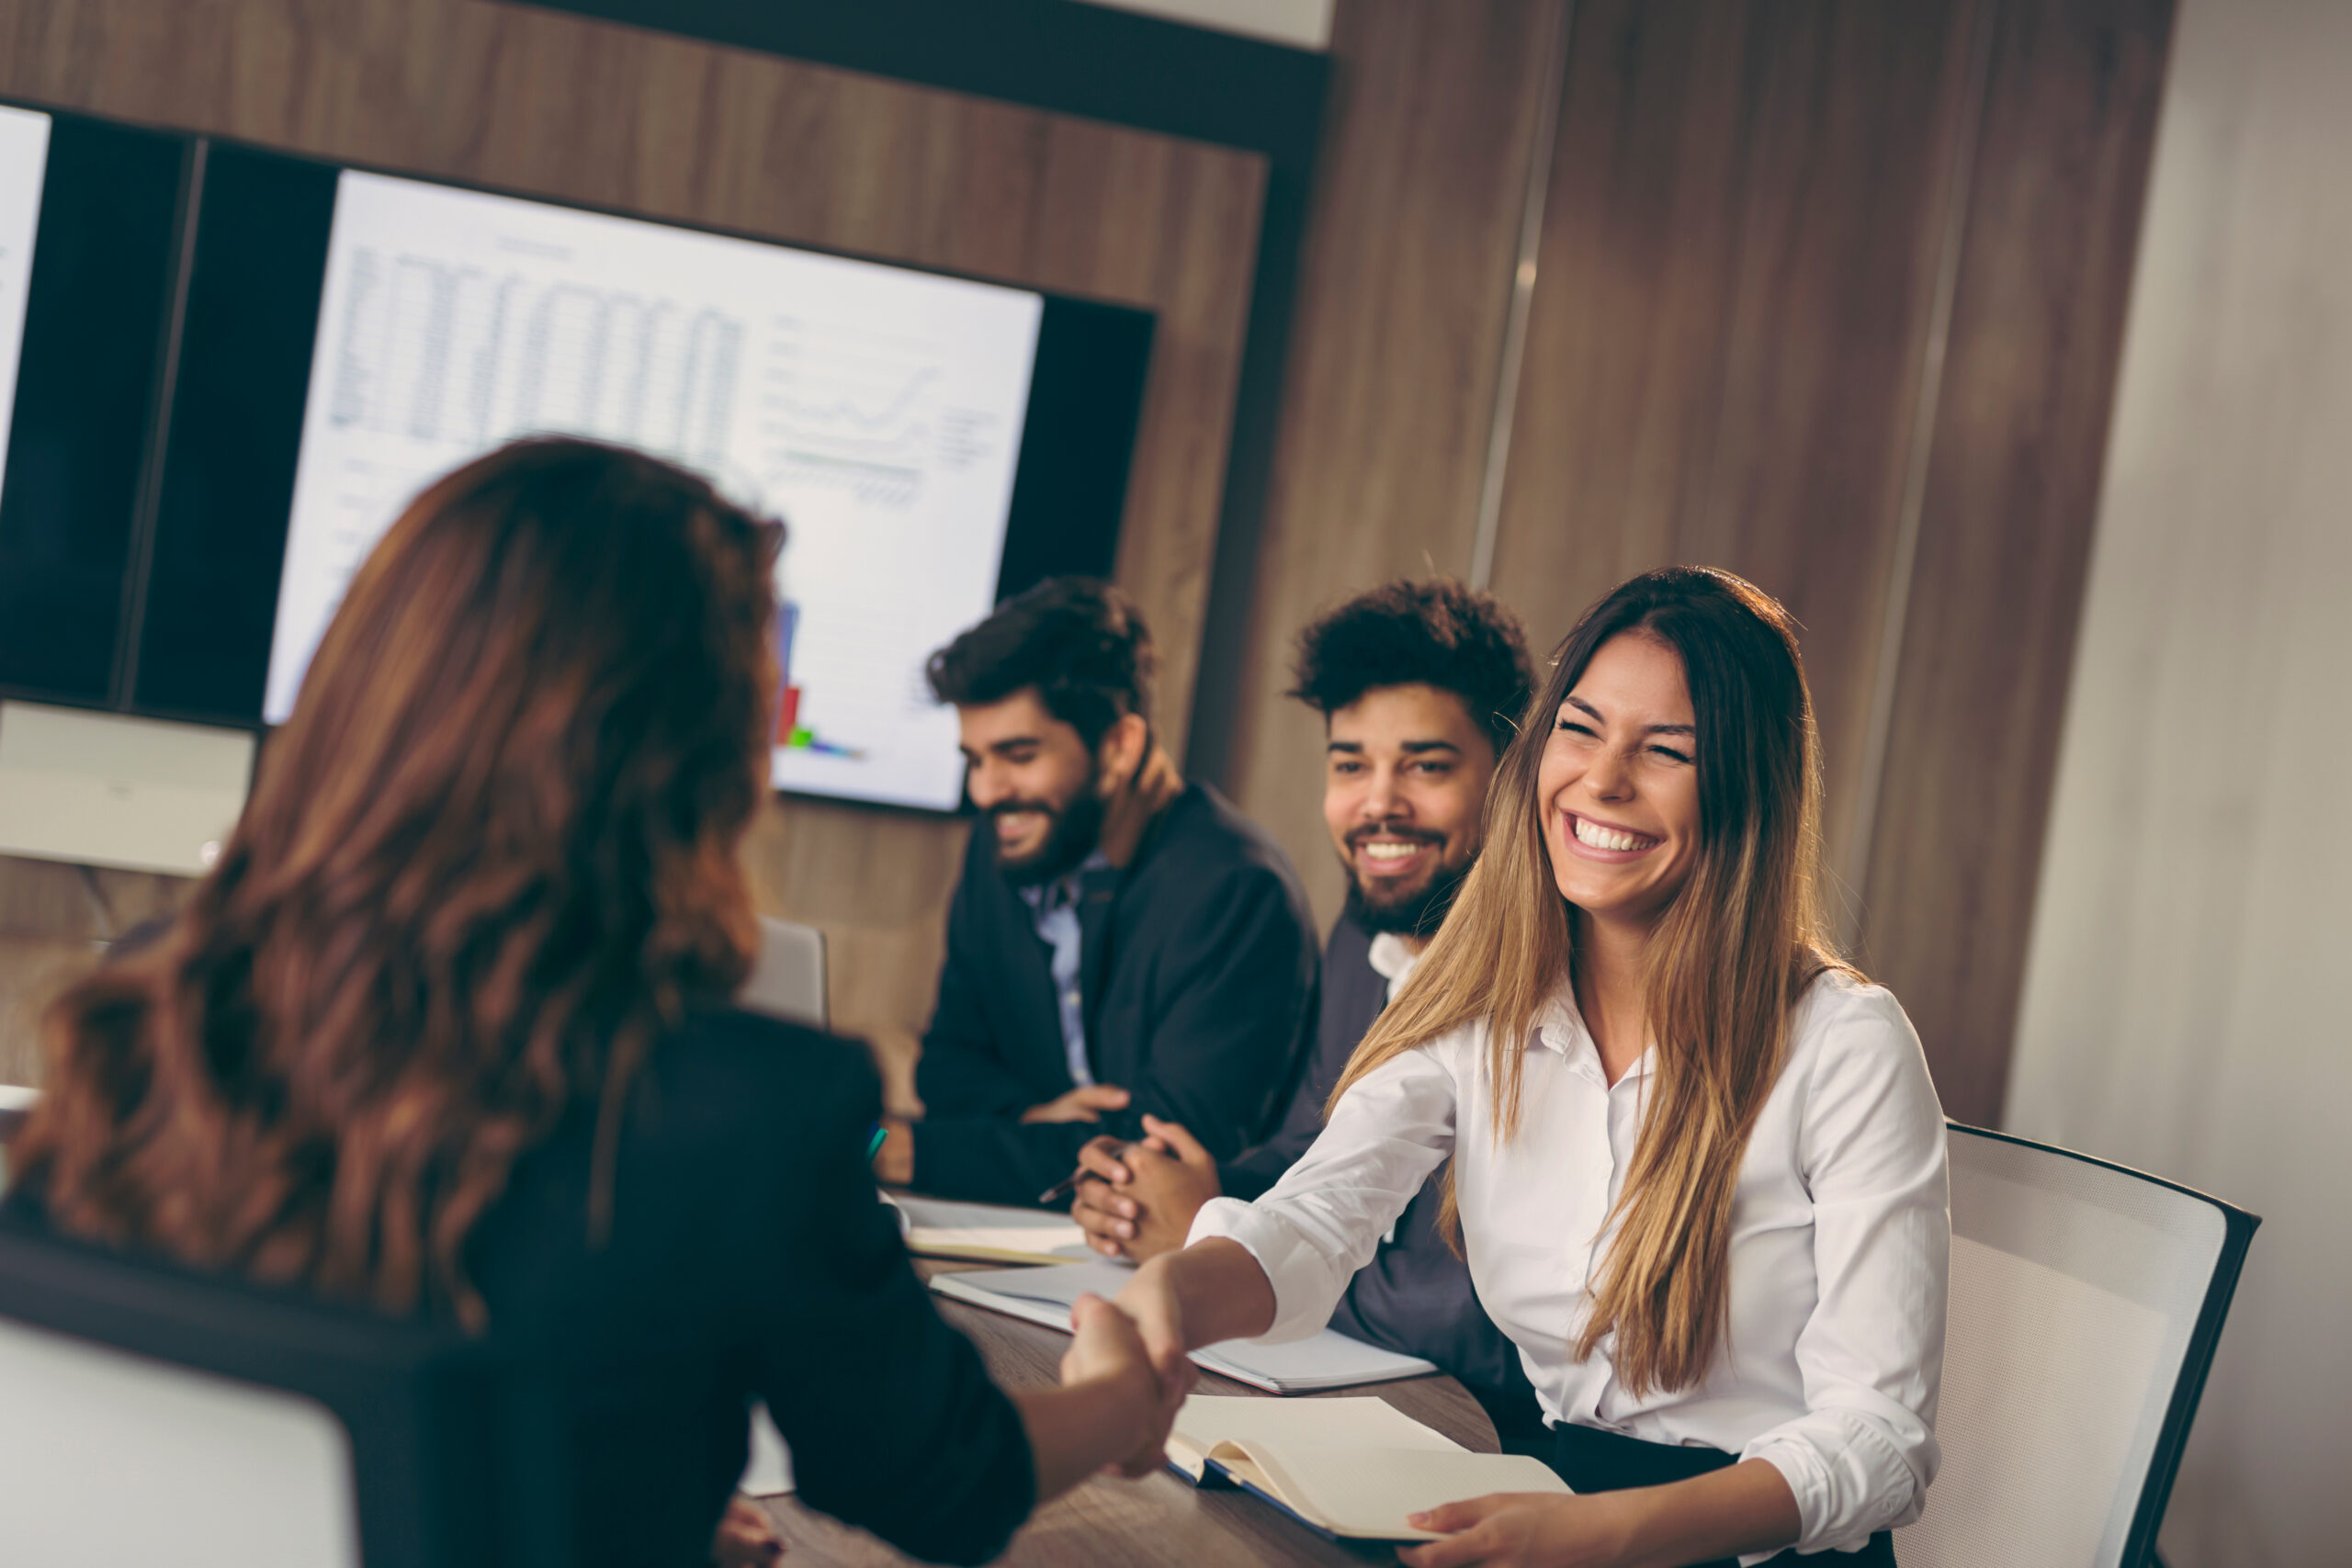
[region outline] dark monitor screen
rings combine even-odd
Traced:
[[[101,707],[116,701],[124,612],[132,595],[136,525],[161,363],[165,347],[186,139],[69,116],[0,106],[0,692]]]
[[[431,479],[516,434],[560,431],[639,446],[709,475],[728,494],[787,519],[778,651],[787,675],[772,764],[778,788],[908,807],[953,810],[962,791],[952,719],[922,690],[922,658],[1004,597],[1051,573],[1111,570],[1153,326],[1144,312],[669,224],[211,144],[206,154],[136,680],[135,705],[148,712],[276,723],[290,712],[307,661],[353,570],[410,498]]]

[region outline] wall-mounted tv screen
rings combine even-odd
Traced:
[[[528,433],[571,433],[637,446],[707,474],[729,494],[786,519],[777,651],[787,680],[774,734],[773,779],[780,789],[947,811],[962,795],[953,719],[923,689],[922,660],[1002,597],[1054,571],[1107,572],[1112,564],[1153,322],[1145,312],[547,202],[215,146],[209,157],[164,468],[136,705],[148,712],[283,721],[350,576],[406,503],[427,481],[502,442]]]
[[[773,764],[779,786],[950,808],[961,788],[952,718],[922,694],[917,676],[929,651],[989,612],[997,582],[1044,299],[1029,292],[414,181],[345,171],[338,186],[262,715],[273,724],[289,716],[305,668],[353,570],[412,495],[435,475],[517,434],[548,430],[610,439],[669,457],[789,518],[779,631],[786,683]]]

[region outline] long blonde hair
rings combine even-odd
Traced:
[[[1626,633],[1653,637],[1680,657],[1695,716],[1700,826],[1698,853],[1688,880],[1652,931],[1645,954],[1645,1014],[1656,1057],[1634,1154],[1607,1224],[1617,1226],[1573,1349],[1583,1359],[1613,1329],[1615,1376],[1633,1394],[1689,1387],[1703,1378],[1726,1332],[1732,1205],[1749,1133],[1781,1069],[1792,1011],[1804,987],[1824,969],[1841,969],[1821,919],[1817,885],[1820,798],[1817,734],[1791,616],[1770,595],[1727,571],[1680,566],[1638,575],[1591,606],[1564,643],[1498,768],[1487,804],[1486,846],[1453,909],[1403,989],[1355,1051],[1331,1100],[1385,1061],[1468,1023],[1487,1024],[1494,1134],[1507,1142],[1518,1130],[1524,1044],[1577,964],[1576,915],[1558,892],[1544,840],[1537,773],[1560,706],[1600,646]],[[1449,1179],[1444,1223],[1458,1226]]]

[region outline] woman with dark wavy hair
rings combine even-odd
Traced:
[[[1059,1389],[1005,1395],[989,1382],[971,1346],[938,1320],[871,1185],[864,1146],[880,1108],[876,1077],[857,1046],[731,1009],[757,939],[736,850],[762,796],[774,687],[772,569],[783,534],[666,463],[587,442],[547,438],[514,444],[449,474],[413,502],[353,581],[218,867],[158,944],[80,983],[49,1012],[46,1095],[13,1149],[9,1212],[64,1234],[509,1338],[567,1368],[582,1560],[635,1565],[704,1562],[746,1450],[748,1402],[763,1397],[794,1449],[804,1499],[922,1556],[974,1562],[993,1555],[1034,1504],[1109,1461],[1149,1462],[1173,1410],[1124,1318],[1099,1302],[1083,1307]]]

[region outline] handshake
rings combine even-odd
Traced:
[[[1146,1114],[1144,1138],[1131,1143],[1104,1135],[1081,1147],[1078,1171],[1039,1200],[1049,1204],[1068,1194],[1073,1215],[1096,1252],[1142,1264],[1114,1302],[1083,1295],[1071,1309],[1072,1342],[1061,1363],[1062,1386],[1048,1398],[1020,1394],[1040,1468],[1040,1496],[1049,1495],[1096,1468],[1140,1478],[1164,1464],[1167,1437],[1196,1375],[1187,1354],[1193,1347],[1241,1333],[1216,1310],[1226,1293],[1257,1303],[1263,1319],[1272,1320],[1272,1290],[1253,1261],[1230,1243],[1211,1243],[1213,1258],[1196,1258],[1190,1290],[1179,1261],[1194,1215],[1221,1188],[1215,1158],[1183,1126]],[[1248,1287],[1237,1293],[1218,1291],[1218,1278],[1238,1267]],[[1084,1108],[1052,1116],[1040,1107],[1037,1120],[1093,1120]],[[1056,1460],[1066,1452],[1079,1467],[1068,1472]],[[1205,1307],[1197,1287],[1211,1286]]]
[[[1132,1478],[1147,1474],[1165,1462],[1163,1444],[1195,1376],[1171,1267],[1200,1206],[1221,1191],[1215,1158],[1182,1125],[1145,1115],[1146,1137],[1131,1144],[1108,1136],[1095,1138],[1081,1148],[1078,1169],[1065,1185],[1072,1194],[1071,1213],[1095,1251],[1145,1264],[1114,1303],[1084,1296],[1072,1308],[1073,1342],[1061,1365],[1065,1388],[1089,1382],[1122,1389],[1129,1408],[1149,1412],[1141,1438],[1110,1467]]]
[[[1081,1296],[1071,1309],[1072,1339],[1060,1362],[1061,1391],[1095,1413],[1099,1436],[1081,1446],[1098,1458],[1095,1465],[1137,1480],[1165,1464],[1165,1442],[1197,1375],[1166,1307],[1132,1299],[1132,1287],[1114,1303],[1094,1295]]]

